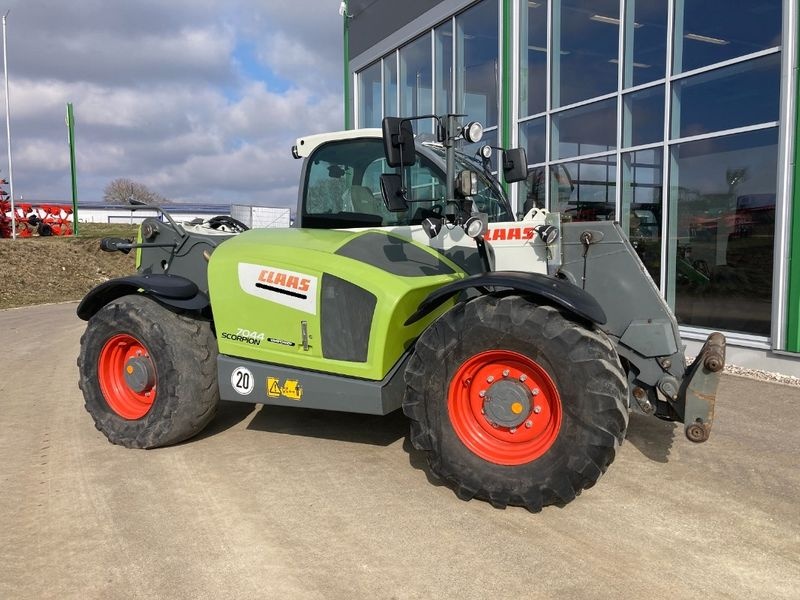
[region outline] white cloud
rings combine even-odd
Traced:
[[[9,19],[9,49],[15,190],[27,199],[66,200],[70,193],[65,121],[65,102],[74,103],[80,199],[101,200],[103,187],[115,177],[130,177],[170,198],[195,201],[211,200],[293,206],[300,164],[289,155],[296,137],[343,127],[341,21],[335,11],[338,3],[328,0],[290,4],[257,0],[183,0],[139,2],[76,0],[66,3],[49,0],[31,1],[17,5]],[[4,149],[0,155],[0,168],[7,164]],[[252,48],[250,55],[241,55],[242,48]]]

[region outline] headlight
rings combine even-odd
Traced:
[[[483,234],[486,231],[487,225],[485,220],[477,216],[471,216],[463,225],[466,234],[471,238],[476,238]]]
[[[553,243],[558,239],[559,235],[559,230],[555,226],[551,225],[540,225],[535,228],[535,230],[544,244],[549,245]]]
[[[477,120],[469,123],[464,127],[463,131],[463,135],[466,140],[471,143],[475,143],[481,140],[483,132],[483,128],[481,124]]]

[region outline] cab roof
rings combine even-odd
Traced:
[[[297,139],[296,144],[291,150],[295,158],[307,157],[320,145],[327,142],[361,138],[382,138],[382,131],[380,128],[365,128],[361,129],[356,129],[310,135]]]

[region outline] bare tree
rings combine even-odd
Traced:
[[[103,200],[108,204],[124,205],[133,204],[147,204],[156,205],[165,204],[169,202],[166,198],[150,189],[144,185],[125,178],[118,178],[113,180],[105,187],[104,191]]]

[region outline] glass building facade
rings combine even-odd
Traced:
[[[519,212],[543,206],[573,221],[614,220],[620,223],[677,317],[686,338],[705,336],[711,328],[725,331],[736,344],[767,349],[800,351],[800,271],[792,273],[791,257],[800,262],[800,197],[793,198],[797,99],[797,1],[793,0],[487,0],[472,2],[446,1],[431,3],[410,2],[407,17],[379,39],[365,39],[350,48],[348,110],[354,127],[379,127],[382,116],[457,112],[484,123],[490,143],[526,148],[529,164],[528,180],[509,188]],[[358,34],[359,22],[392,3],[350,1],[351,37]],[[792,236],[792,218],[797,220],[798,233]]]

